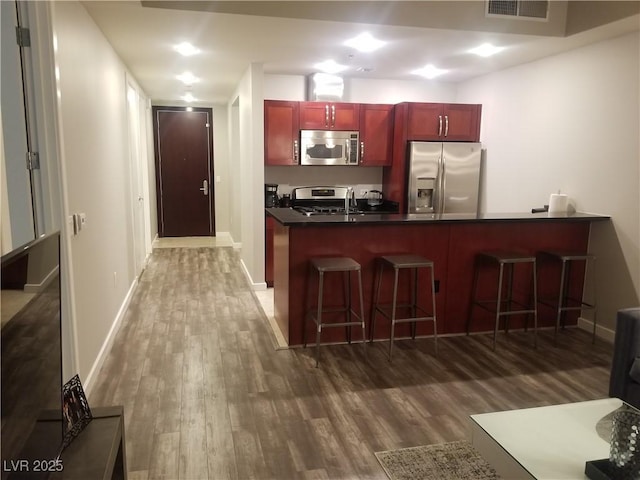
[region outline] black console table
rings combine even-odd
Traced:
[[[124,424],[124,411],[122,406],[91,408],[93,419],[62,453],[61,457],[63,470],[59,472],[35,472],[32,467],[27,471],[11,473],[8,478],[12,480],[38,479],[65,480],[127,480],[127,475]],[[51,445],[43,444],[58,432],[61,432],[61,420],[52,413],[51,417],[43,416],[37,423],[23,451],[22,458],[32,462],[28,465],[33,466],[35,461],[43,460],[42,452],[50,451]]]

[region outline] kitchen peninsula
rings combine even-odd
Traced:
[[[383,255],[409,253],[425,256],[435,261],[436,297],[439,334],[465,334],[475,257],[479,251],[512,250],[533,253],[542,250],[558,250],[587,251],[591,222],[609,220],[608,216],[580,213],[506,213],[471,215],[465,214],[387,214],[306,216],[288,208],[270,208],[265,211],[275,220],[274,249],[274,306],[276,323],[290,346],[301,345],[305,311],[316,304],[316,291],[307,294],[310,257],[349,256],[361,264],[366,320],[369,324],[376,258]],[[492,331],[494,319],[489,312],[475,310],[472,331]],[[538,279],[542,295],[547,284],[557,289],[553,265],[544,265]],[[326,291],[327,305],[339,305],[341,300],[341,282],[331,282]],[[323,333],[323,342],[341,342],[346,340],[344,329],[330,329]],[[551,309],[539,308],[539,327],[554,326],[554,313]],[[389,322],[379,321],[376,325],[375,339],[389,338]],[[430,325],[418,324],[417,335],[430,335]],[[525,320],[515,316],[511,319],[510,328],[520,328]],[[408,336],[409,324],[397,327],[397,337]],[[581,295],[581,282],[572,281],[572,295]],[[490,296],[498,282],[488,281],[483,284]],[[517,273],[515,282],[524,282],[529,277]],[[571,274],[576,280],[584,272],[574,269]],[[575,315],[567,321],[576,324]],[[399,295],[408,294],[401,290]]]

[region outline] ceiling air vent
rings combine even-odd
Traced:
[[[488,0],[486,4],[487,6],[487,15],[492,16],[504,16],[521,18],[526,19],[534,19],[547,20],[548,14],[549,1],[523,0]]]

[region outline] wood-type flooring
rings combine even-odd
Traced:
[[[606,398],[612,346],[600,339],[593,346],[589,333],[573,328],[560,332],[557,347],[552,344],[552,331],[541,331],[537,350],[532,347],[531,333],[517,332],[499,335],[496,352],[491,351],[491,335],[439,337],[438,357],[433,356],[433,339],[400,340],[395,343],[393,364],[387,361],[387,343],[322,346],[319,368],[314,368],[314,348],[276,350],[272,331],[243,273],[238,254],[231,248],[174,248],[154,250],[89,398],[92,406],[124,404],[129,479],[386,479],[373,452],[470,438],[469,414]]]

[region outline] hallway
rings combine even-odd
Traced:
[[[490,335],[440,337],[438,358],[433,356],[433,340],[398,341],[392,365],[386,359],[386,343],[368,345],[366,359],[361,345],[322,347],[320,368],[314,368],[313,349],[277,350],[274,336],[256,298],[242,274],[238,253],[229,247],[155,248],[89,399],[92,406],[124,404],[129,479],[190,479],[387,478],[373,454],[379,451],[469,438],[468,414],[602,398],[607,395],[611,345],[598,340],[594,348],[589,334],[574,328],[561,332],[560,347],[553,347],[550,331],[541,332],[538,351],[531,347],[531,335],[521,331],[499,336],[497,352],[490,351]]]

